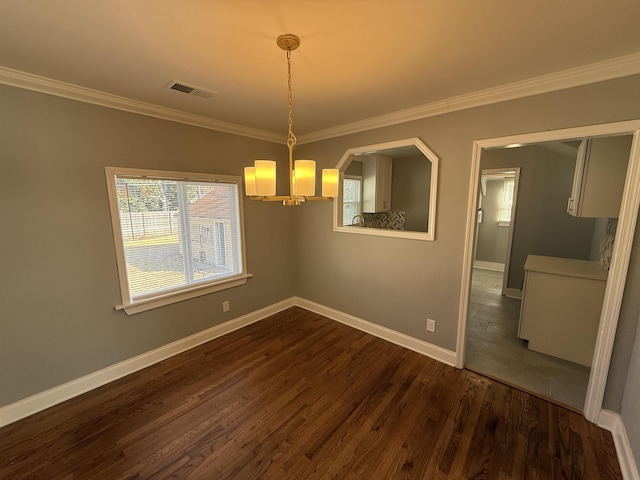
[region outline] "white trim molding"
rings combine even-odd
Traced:
[[[484,261],[478,260],[474,260],[473,267],[479,269],[492,271],[499,272],[504,272],[505,268],[505,264],[503,263]]]
[[[226,322],[129,359],[123,361],[69,382],[2,407],[0,407],[0,427],[14,422],[106,384],[212,340],[259,321],[294,305],[293,299],[287,299]]]
[[[11,86],[114,109],[208,129],[276,143],[286,143],[286,136],[269,132],[180,111],[115,95],[84,87],[0,66],[0,83]]]
[[[367,155],[374,153],[384,155],[397,149],[411,146],[419,150],[431,166],[429,196],[429,207],[427,227],[427,231],[418,231],[370,228],[365,228],[357,226],[344,226],[343,211],[343,193],[341,188],[333,204],[333,230],[341,233],[391,237],[427,241],[434,241],[435,237],[437,193],[438,181],[439,157],[417,137],[357,147],[353,147],[346,150],[336,166],[340,173],[340,179],[343,179],[345,171],[351,162],[359,155]]]
[[[4,426],[39,412],[82,394],[207,342],[259,321],[293,306],[298,306],[424,355],[428,356],[451,366],[455,364],[455,353],[437,346],[325,306],[297,297],[292,297],[176,341],[153,350],[123,361],[40,393],[31,396],[0,408],[0,427]]]
[[[505,288],[504,293],[505,296],[511,298],[518,299],[522,299],[523,295],[522,290],[513,288]]]
[[[575,68],[449,98],[423,105],[333,127],[326,129],[299,135],[298,145],[332,138],[477,107],[590,84],[623,77],[640,74],[640,53],[635,53]],[[265,131],[138,101],[60,81],[0,66],[0,84],[3,84],[101,106],[252,138],[278,143],[286,143],[286,136]]]
[[[536,143],[574,139],[596,136],[633,134],[633,138],[618,222],[617,231],[598,330],[584,408],[585,419],[597,424],[601,410],[605,388],[630,257],[636,222],[640,205],[640,191],[637,187],[640,183],[640,120],[631,120],[623,122],[595,125],[482,140],[474,142],[471,168],[460,300],[457,346],[457,367],[462,368],[464,364],[465,337],[470,291],[472,256],[475,240],[478,180],[480,173],[480,158],[483,150],[504,147],[515,143],[524,145]]]
[[[620,415],[614,412],[606,410],[601,410],[598,420],[598,425],[603,428],[611,432],[613,438],[620,467],[624,480],[640,480],[640,473],[630,445],[625,426]]]
[[[320,304],[298,297],[293,297],[284,300],[145,353],[24,399],[0,408],[0,427],[7,425],[70,399],[183,352],[247,326],[293,306],[297,306],[426,356],[451,366],[456,365],[456,353],[429,343]],[[621,417],[613,412],[601,410],[597,424],[612,433],[619,462],[624,480],[640,480],[637,467]]]
[[[298,136],[298,144],[309,143],[369,130],[487,105],[580,86],[640,74],[640,52],[600,62],[487,89],[442,100],[436,102],[330,128]]]
[[[431,344],[427,342],[393,330],[326,306],[301,298],[295,296],[294,303],[295,305],[375,336],[382,339],[434,359],[451,366],[455,366],[456,360],[456,353],[438,346]]]
[[[621,305],[624,292],[638,214],[640,210],[640,157],[640,121],[636,121],[634,134],[624,188],[607,282],[592,364],[592,368],[586,395],[585,408],[585,417],[594,422],[601,409],[602,405]]]

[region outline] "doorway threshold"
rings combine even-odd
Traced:
[[[465,365],[464,369],[515,389],[544,400],[556,405],[577,413],[581,415],[583,414],[583,409],[570,405],[550,396],[548,396],[536,391],[528,389],[519,384],[510,382],[502,378],[489,374],[471,366]]]

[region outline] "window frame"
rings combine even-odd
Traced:
[[[357,211],[356,216],[362,216],[363,202],[362,187],[363,177],[359,175],[355,175],[345,174],[343,180],[341,188],[342,188],[343,206],[342,204],[342,208],[344,213],[344,206],[348,204],[352,205],[356,205],[356,209]],[[351,180],[359,182],[359,186],[358,190],[359,196],[357,202],[346,202],[344,199],[344,184],[346,180]],[[343,217],[343,226],[353,226],[353,223],[346,224]]]
[[[124,310],[126,314],[130,315],[178,302],[226,289],[246,284],[248,278],[252,276],[247,270],[242,189],[242,178],[238,176],[142,169],[118,167],[105,167],[109,203],[121,297],[122,304],[115,305],[115,310]],[[220,279],[188,285],[157,294],[134,300],[131,298],[125,258],[124,241],[121,228],[116,183],[118,177],[179,181],[218,183],[234,183],[237,188],[237,199],[240,236],[239,243],[242,272]]]

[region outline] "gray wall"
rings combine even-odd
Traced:
[[[114,166],[241,175],[243,166],[258,158],[286,158],[286,146],[278,145],[85,104],[0,85],[0,203],[3,207],[0,291],[0,406],[46,390],[294,295],[292,225],[292,214],[280,204],[244,201],[248,268],[254,275],[245,285],[130,316],[112,307],[121,303],[104,167]],[[231,310],[222,314],[221,301],[230,300]]]
[[[346,148],[418,136],[441,159],[435,243],[332,232],[332,205],[318,202],[287,210],[278,204],[245,201],[248,265],[254,276],[246,285],[129,317],[112,309],[120,300],[104,172],[104,165],[210,172],[240,175],[242,167],[259,157],[286,157],[283,146],[130,114],[4,86],[0,87],[0,200],[4,206],[2,229],[15,235],[2,235],[0,302],[0,405],[10,403],[283,299],[295,294],[454,351],[455,347],[473,140],[530,132],[640,118],[640,102],[632,101],[640,90],[640,75],[445,115],[298,146],[298,154],[315,158],[320,168],[335,166]],[[628,369],[633,346],[627,337],[616,338],[605,407],[621,410],[624,387],[637,368]],[[639,313],[626,289],[618,330],[636,332]],[[435,334],[425,331],[426,317],[438,320]],[[640,273],[640,261],[636,253],[628,275]],[[231,312],[222,314],[221,301],[231,300]],[[635,425],[630,435],[639,434]]]
[[[497,263],[505,263],[508,240],[509,226],[499,226],[499,220],[504,192],[504,185],[505,183],[503,179],[494,179],[486,181],[486,190],[485,194],[482,198],[482,222],[477,225],[477,233],[476,260]]]
[[[521,291],[524,279],[524,264],[529,254],[588,260],[590,256],[595,220],[590,218],[576,218],[566,213],[567,200],[571,193],[576,160],[536,146],[527,147],[490,150],[483,152],[481,159],[481,169],[487,169],[509,167],[521,167],[507,287]]]
[[[326,204],[307,205],[296,212],[297,268],[296,294],[300,296],[451,350],[455,349],[461,281],[472,147],[474,140],[640,118],[640,102],[630,101],[638,98],[640,75],[434,117],[299,146],[299,153],[316,160],[322,168],[335,166],[347,148],[419,136],[440,159],[436,231],[436,242],[368,236],[333,232],[331,226],[332,207]],[[626,371],[615,370],[607,384],[606,409],[619,404],[626,379]],[[628,366],[632,348],[623,342],[615,341],[612,364]],[[428,317],[437,320],[436,333],[426,332],[425,324]],[[620,322],[636,324],[640,311],[635,316],[621,315]],[[623,301],[623,309],[631,300],[627,292]]]
[[[428,223],[431,165],[424,155],[415,157],[406,157],[394,158],[392,168],[392,187],[391,210],[396,211],[406,211],[406,216],[405,230],[427,232]]]
[[[629,366],[627,380],[624,391],[624,397],[622,402],[621,415],[628,437],[630,446],[637,464],[640,463],[640,415],[638,415],[638,407],[640,404],[640,323],[636,332],[633,352]]]
[[[362,161],[352,160],[351,162],[345,171],[345,174],[357,176],[362,176]]]

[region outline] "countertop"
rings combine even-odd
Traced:
[[[599,262],[595,261],[581,260],[533,255],[528,255],[527,259],[524,266],[525,271],[530,271],[560,275],[576,277],[597,280],[607,281],[608,272]]]

